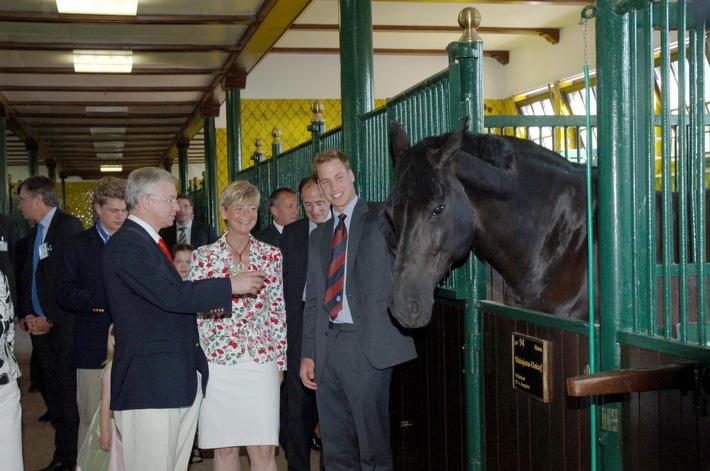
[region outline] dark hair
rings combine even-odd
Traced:
[[[190,204],[190,206],[194,206],[192,198],[188,195],[183,193],[178,193],[176,198],[177,200],[184,199],[188,200]]]
[[[269,198],[269,207],[278,206],[279,201],[281,197],[282,193],[289,193],[297,197],[296,193],[290,188],[286,187],[282,187],[277,189],[272,192]]]
[[[46,206],[55,207],[59,204],[58,194],[55,182],[46,176],[38,175],[33,175],[20,183],[17,190],[18,195],[23,188],[33,197],[41,196],[43,201]]]
[[[314,184],[318,185],[318,182],[315,176],[311,175],[301,180],[299,184],[299,193],[301,194],[303,193],[303,189],[310,184]]]
[[[186,251],[192,252],[196,249],[190,244],[185,243],[181,243],[179,244],[175,244],[172,248],[171,254],[173,258],[174,258],[177,252]]]

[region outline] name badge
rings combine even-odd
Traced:
[[[3,240],[0,240],[0,251],[3,252],[7,252],[8,250],[8,245],[7,241]]]
[[[39,248],[39,252],[40,260],[42,260],[48,257],[49,255],[49,251],[48,244],[46,243],[42,243]]]

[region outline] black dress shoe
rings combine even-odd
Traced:
[[[41,469],[38,471],[73,471],[74,467],[73,463],[72,465],[59,462],[53,461],[53,462],[49,464],[46,468]]]
[[[312,450],[317,451],[321,451],[322,449],[322,442],[320,438],[315,434],[313,434],[311,442],[311,446]]]
[[[50,411],[48,411],[38,418],[39,423],[40,422],[51,422],[51,418],[49,412]],[[48,467],[47,469],[49,469]]]

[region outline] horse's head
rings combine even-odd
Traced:
[[[394,270],[394,282],[389,301],[389,307],[394,317],[405,327],[420,327],[428,324],[431,318],[434,301],[434,291],[437,284],[449,270],[452,263],[466,256],[470,251],[473,238],[473,215],[469,201],[462,185],[455,177],[451,163],[464,144],[466,136],[465,127],[444,136],[426,138],[411,148],[408,136],[399,124],[393,121],[390,124],[390,141],[396,164],[395,180],[387,201],[387,211],[394,225],[398,241],[398,247]]]

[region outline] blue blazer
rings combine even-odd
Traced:
[[[201,373],[204,394],[208,377],[207,361],[199,343],[195,312],[231,315],[232,296],[230,280],[225,278],[183,282],[178,273],[146,230],[129,218],[111,238],[104,251],[102,259],[106,299],[113,318],[116,341],[111,380],[111,410],[128,410],[152,408],[174,408],[187,407],[194,403],[197,388],[197,371]]]
[[[59,276],[57,280],[57,302],[63,308],[74,313],[75,319],[73,334],[71,366],[75,368],[88,369],[100,369],[107,356],[107,335],[111,321],[104,294],[101,258],[105,245],[94,223],[91,228],[76,235],[65,244],[59,260]]]

